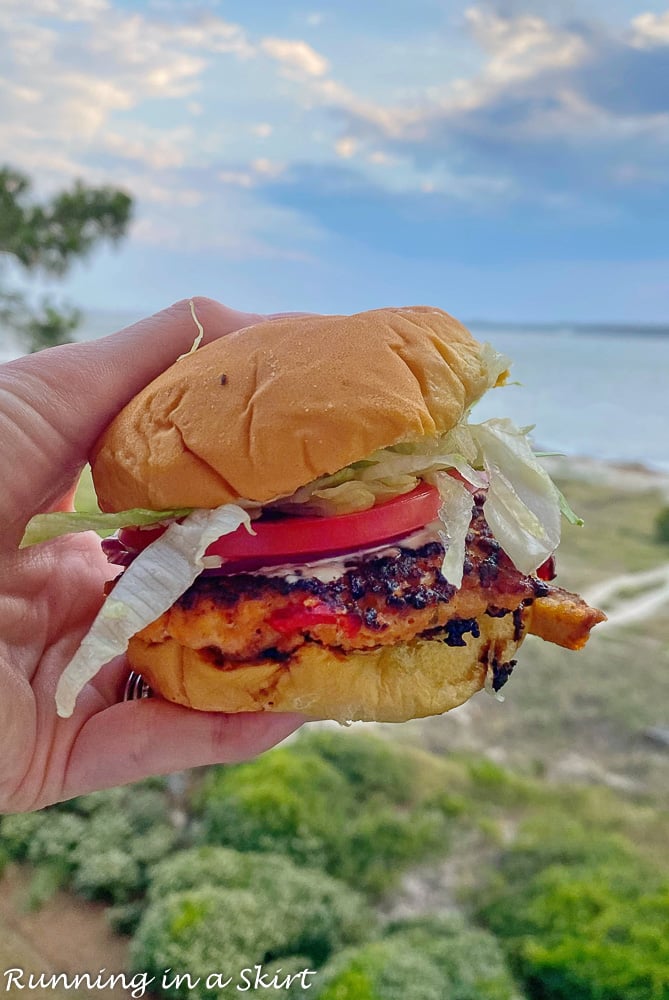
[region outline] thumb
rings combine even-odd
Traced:
[[[188,299],[114,334],[96,341],[53,348],[0,366],[0,437],[4,472],[0,492],[0,521],[13,535],[33,513],[54,507],[72,485],[100,434],[119,411],[141,389],[191,347],[198,332]],[[235,311],[208,298],[195,298],[192,305],[207,342],[263,320],[262,316]]]

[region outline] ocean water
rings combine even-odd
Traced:
[[[533,437],[536,447],[605,461],[640,464],[669,473],[669,336],[601,334],[572,331],[557,332],[477,331],[473,333],[512,358],[511,379],[521,382],[489,392],[475,409],[473,419],[480,420],[495,416],[509,416],[522,426],[534,425]]]
[[[496,416],[509,416],[522,426],[534,425],[533,438],[538,449],[614,462],[637,463],[669,473],[669,336],[634,333],[594,333],[576,329],[552,330],[477,329],[474,324],[471,331],[481,340],[486,340],[513,360],[511,379],[520,383],[489,392],[475,409],[473,419],[482,420]],[[128,312],[99,312],[87,316],[79,335],[81,339],[92,339],[117,330],[139,317]],[[0,330],[0,362],[17,356],[21,351],[11,337]]]

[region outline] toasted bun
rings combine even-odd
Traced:
[[[100,505],[106,512],[134,508],[214,507],[243,497],[260,503],[289,494],[317,477],[334,472],[380,448],[450,429],[490,384],[477,341],[456,320],[438,309],[416,307],[403,309],[382,309],[350,316],[309,316],[272,320],[226,336],[182,358],[135,397],[115,419],[97,444],[92,461],[93,477]]]
[[[208,651],[186,648],[173,639],[152,643],[136,637],[130,641],[128,656],[133,669],[138,670],[156,692],[171,701],[194,709],[226,712],[296,712],[315,718],[348,721],[398,722],[443,713],[463,703],[483,687],[489,668],[511,670],[510,662],[525,633],[511,614],[499,619],[485,616],[479,621],[480,637],[467,636],[465,646],[450,646],[436,639],[416,639],[408,643],[345,654],[316,644],[304,644],[283,663],[262,658],[246,665],[219,665]]]

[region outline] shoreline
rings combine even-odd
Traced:
[[[669,501],[669,472],[647,465],[642,461],[609,461],[581,455],[548,456],[540,460],[551,476],[556,479],[565,479],[574,478],[617,487],[627,491],[637,492],[658,491]]]

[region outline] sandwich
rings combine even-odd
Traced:
[[[182,356],[119,413],[97,443],[90,463],[103,521],[120,529],[102,543],[111,561],[122,567],[95,622],[57,686],[59,714],[70,715],[80,688],[112,657],[127,651],[128,662],[158,696],[197,710],[226,712],[297,712],[321,719],[399,721],[444,713],[485,687],[495,693],[509,680],[523,637],[531,633],[572,650],[580,649],[604,614],[552,582],[562,517],[577,520],[532,450],[527,433],[505,418],[475,423],[470,410],[482,395],[507,381],[510,360],[475,340],[461,324],[438,308],[377,309],[351,316],[302,316],[271,320],[232,334]]]

